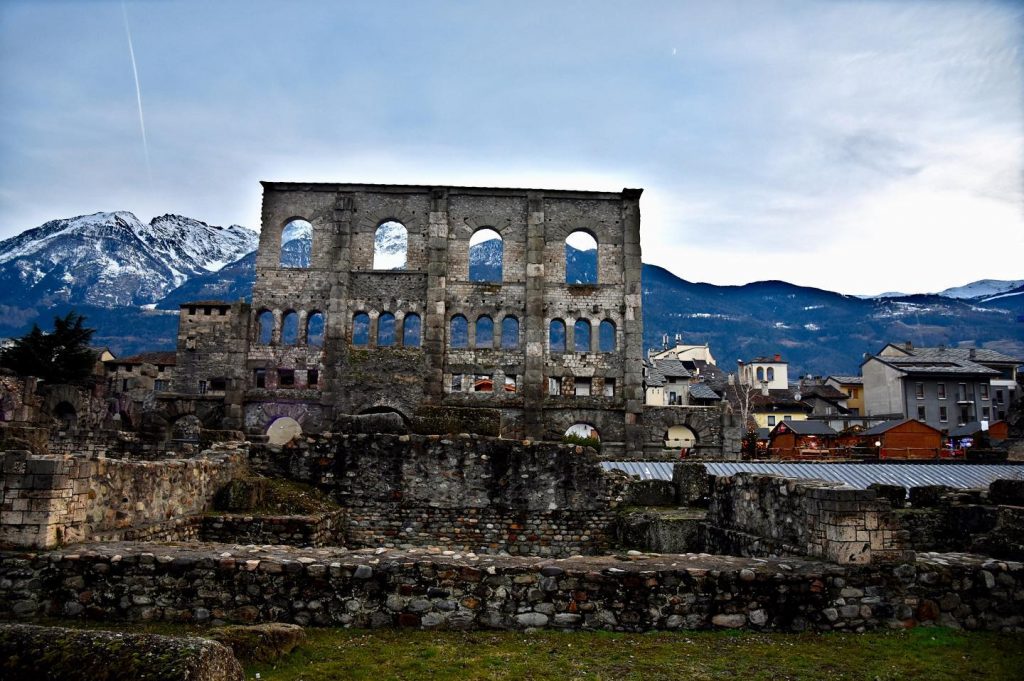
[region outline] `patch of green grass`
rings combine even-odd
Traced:
[[[262,681],[297,681],[421,679],[455,680],[522,679],[590,679],[596,681],[634,681],[736,679],[741,681],[818,680],[940,681],[1020,679],[1024,668],[1024,634],[957,631],[929,626],[917,629],[856,634],[768,634],[735,631],[624,633],[598,632],[448,632],[405,630],[376,631],[308,628],[306,640],[290,655],[274,663],[246,665],[246,679],[254,679],[258,672]],[[203,636],[203,628],[168,624],[135,625],[115,624],[85,626],[142,630],[154,633]]]

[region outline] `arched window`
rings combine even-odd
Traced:
[[[283,268],[308,268],[311,264],[313,233],[312,225],[308,221],[301,219],[293,219],[283,227],[281,238],[281,245],[279,265]]]
[[[298,341],[299,326],[298,321],[298,314],[293,311],[287,311],[283,317],[282,322],[282,326],[281,339],[282,345],[296,345]]]
[[[306,334],[306,345],[312,347],[322,347],[324,338],[325,325],[324,316],[321,312],[315,311],[307,317]]]
[[[597,242],[591,234],[583,231],[577,231],[570,234],[565,240],[565,280],[567,284],[598,284],[598,261]]]
[[[578,319],[574,325],[574,348],[576,352],[585,353],[590,352],[591,346],[591,325],[588,319]]]
[[[493,348],[493,336],[494,326],[492,318],[486,315],[482,315],[476,320],[475,329],[475,348]]]
[[[764,368],[759,366],[756,370],[756,375],[758,383],[759,382],[763,382],[764,380]]]
[[[257,318],[258,332],[257,343],[263,345],[270,345],[273,339],[274,321],[274,317],[272,312],[268,310],[264,310],[259,313]]]
[[[395,315],[389,312],[384,312],[378,317],[377,334],[377,344],[380,348],[394,345],[396,341],[395,326]]]
[[[571,442],[582,443],[581,441],[589,440],[596,444],[600,442],[600,435],[596,428],[589,424],[585,423],[575,423],[567,429],[564,435],[566,440]]]
[[[608,353],[616,351],[616,327],[613,321],[605,319],[599,324],[599,351],[603,353]]]
[[[475,232],[470,239],[469,254],[469,281],[476,282],[501,282],[503,278],[503,241],[499,233],[492,229],[484,228]]]
[[[773,381],[775,376],[775,372],[773,367],[768,367],[767,370],[766,375],[767,379],[769,382]]]
[[[374,251],[373,270],[403,270],[407,267],[408,233],[406,227],[397,221],[386,221],[377,228],[374,239]]]
[[[519,345],[519,322],[516,317],[510,315],[503,317],[501,328],[501,347],[504,349],[516,349]]]
[[[421,332],[422,326],[421,317],[417,314],[411,313],[405,315],[403,322],[403,347],[421,347]]]
[[[465,316],[459,314],[451,317],[450,328],[450,334],[449,343],[452,348],[468,348],[468,321]]]
[[[370,327],[370,316],[365,312],[356,312],[353,317],[352,338],[352,345],[357,346],[367,346],[369,343]]]
[[[549,329],[549,348],[550,352],[565,352],[566,348],[566,327],[564,322],[560,319],[554,319],[550,322]]]

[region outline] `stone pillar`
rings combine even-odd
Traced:
[[[625,312],[623,324],[625,361],[624,366],[623,394],[626,408],[625,421],[626,449],[630,452],[642,452],[643,442],[642,412],[643,408],[643,379],[642,374],[643,342],[642,287],[641,277],[642,273],[639,200],[643,189],[623,189],[622,222],[624,230],[623,253],[625,292]]]
[[[545,239],[545,220],[543,195],[538,192],[529,192],[528,199],[526,261],[525,317],[521,322],[521,331],[525,339],[525,355],[523,383],[524,425],[525,436],[532,438],[541,438],[544,432],[543,413],[543,403],[546,391],[545,379],[546,329],[544,313],[545,271],[544,259]]]
[[[340,358],[348,349],[352,311],[348,303],[349,273],[351,266],[351,244],[354,198],[351,194],[338,193],[335,198],[333,217],[332,241],[330,245],[330,259],[324,275],[331,278],[329,300],[325,311],[323,349],[323,372],[321,376],[321,403],[326,410],[339,403],[340,397],[338,368],[342,363]]]
[[[447,188],[433,188],[431,192],[431,205],[429,219],[427,275],[427,300],[422,322],[422,345],[427,361],[427,373],[425,391],[429,403],[438,404],[444,396],[443,376],[445,357],[447,324],[446,295],[447,254],[449,229],[448,192]]]

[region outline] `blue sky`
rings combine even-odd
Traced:
[[[18,2],[0,3],[0,239],[55,218],[106,210],[131,210],[145,220],[167,212],[259,228],[260,179],[603,189],[642,187],[644,261],[667,267],[686,279],[726,285],[773,278],[850,293],[937,290],[981,278],[1024,279],[1024,87],[1024,8],[1007,2],[598,2],[125,2]],[[144,148],[124,16],[131,27],[147,140]]]

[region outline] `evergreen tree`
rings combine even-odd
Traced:
[[[35,324],[29,333],[15,341],[14,345],[0,354],[0,365],[24,376],[33,376],[50,383],[83,383],[92,374],[97,354],[88,347],[95,330],[84,326],[85,317],[72,310],[62,318],[55,316],[53,333],[45,333]]]

